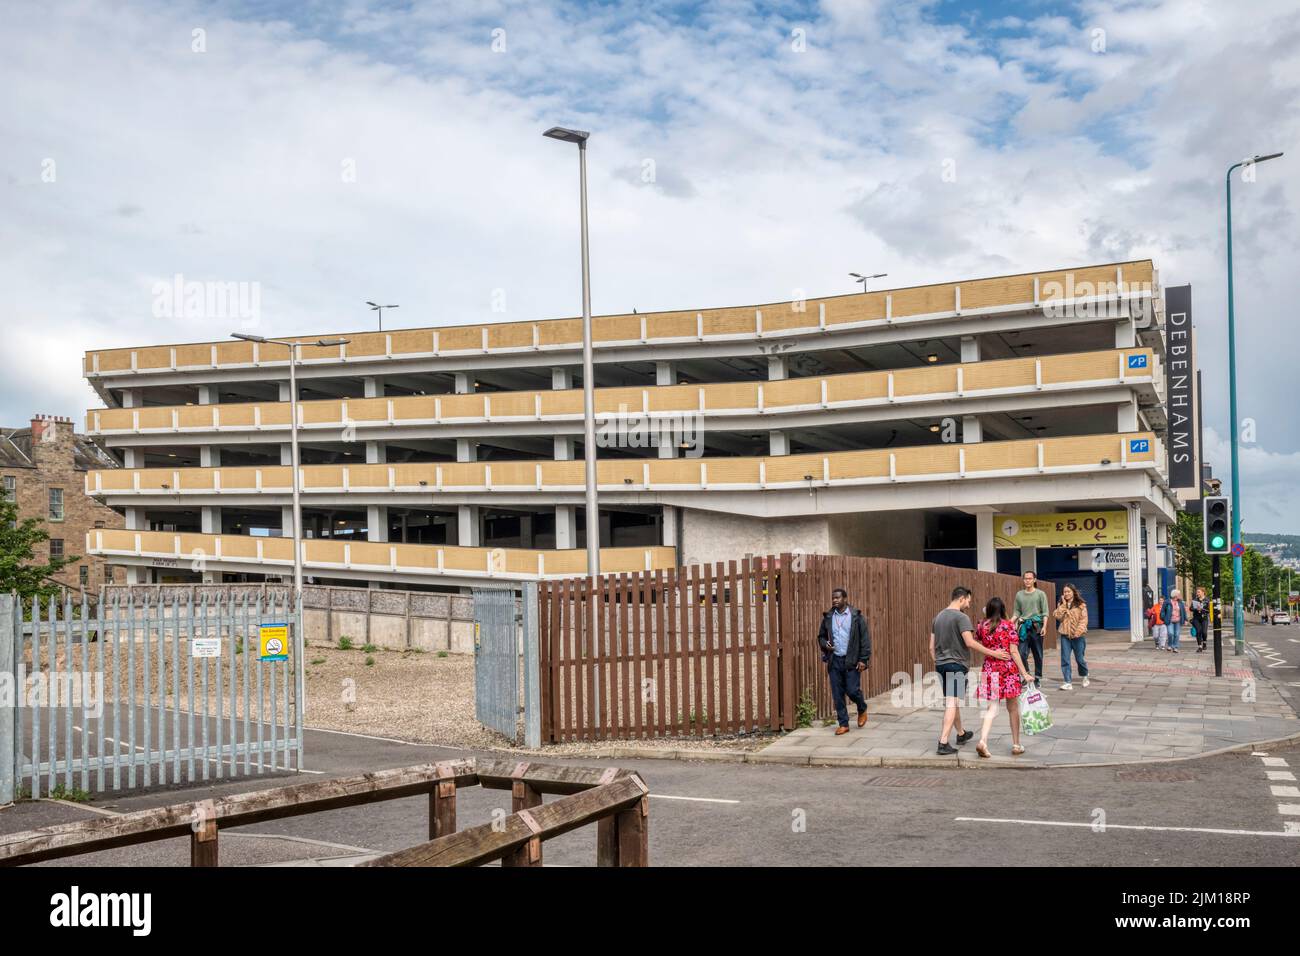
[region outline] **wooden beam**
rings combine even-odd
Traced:
[[[369,861],[362,866],[473,866],[500,859],[524,847],[535,837],[547,840],[617,812],[639,807],[649,791],[639,777],[633,774],[595,788],[507,817],[503,825],[485,824]],[[641,858],[629,852],[629,859]],[[532,823],[527,822],[524,813],[531,817]]]

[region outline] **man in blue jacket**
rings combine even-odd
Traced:
[[[861,675],[868,668],[871,654],[871,643],[867,624],[860,610],[849,604],[845,588],[835,588],[832,593],[832,607],[824,615],[819,629],[818,640],[823,660],[827,665],[832,697],[834,701],[839,725],[835,735],[841,735],[849,732],[849,720],[845,696],[851,697],[857,707],[857,726],[862,727],[867,721],[867,704],[861,689]]]

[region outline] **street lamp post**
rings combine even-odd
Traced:
[[[594,370],[590,300],[586,159],[586,144],[590,132],[556,127],[552,127],[543,133],[546,137],[578,145],[579,149],[581,258],[583,325],[584,444],[586,532],[588,575],[595,576],[600,574],[600,533],[597,486],[597,466],[594,417]]]
[[[299,471],[300,462],[298,440],[298,427],[296,369],[300,348],[304,343],[294,340],[269,339],[264,337],[241,333],[231,333],[233,338],[265,345],[284,345],[289,351],[290,406],[291,416],[290,429],[291,459],[292,463],[291,474],[294,556],[294,593],[296,603],[301,601],[303,587],[301,517]],[[321,347],[335,347],[348,344],[350,340],[339,338],[335,339],[321,339],[312,344]]]
[[[849,275],[862,285],[864,294],[867,290],[867,283],[873,279],[885,277],[887,274],[882,273],[878,274],[868,275],[851,272]]]
[[[1240,542],[1240,528],[1241,502],[1239,475],[1239,424],[1237,406],[1234,297],[1233,276],[1231,206],[1231,177],[1236,168],[1280,157],[1282,152],[1260,155],[1231,165],[1225,176],[1226,203],[1228,320],[1230,408],[1232,506],[1231,511],[1231,539],[1234,546]],[[1234,589],[1234,654],[1240,656],[1244,651],[1244,623],[1243,568],[1242,555],[1233,554]]]

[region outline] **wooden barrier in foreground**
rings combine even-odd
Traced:
[[[541,866],[543,842],[590,823],[597,823],[597,866],[648,866],[648,788],[638,774],[617,768],[577,767],[479,759],[466,759],[380,771],[181,804],[0,835],[0,866],[17,866],[186,836],[190,837],[191,867],[217,867],[220,831],[281,818],[428,794],[428,842],[369,861],[369,866],[474,866],[500,859],[503,866]],[[473,786],[512,791],[512,814],[500,822],[456,832],[456,795],[459,788]],[[543,804],[544,795],[560,795],[559,799]]]

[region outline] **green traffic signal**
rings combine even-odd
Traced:
[[[1216,535],[1211,538],[1211,547],[1216,550],[1224,549],[1226,542],[1223,536],[1219,535]]]

